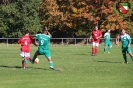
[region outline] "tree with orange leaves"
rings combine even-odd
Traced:
[[[102,32],[104,32],[108,29],[111,29],[112,31],[116,31],[117,34],[121,28],[125,28],[131,33],[132,24],[131,20],[132,14],[131,14],[126,17],[118,16],[120,15],[115,12],[114,11],[114,5],[116,1],[116,0],[78,0],[75,1],[71,0],[43,0],[43,2],[41,2],[40,9],[41,18],[42,22],[41,21],[42,25],[46,25],[50,27],[52,30],[50,31],[54,31],[55,28],[57,28],[57,30],[62,32],[66,34],[70,34],[69,38],[70,37],[79,37],[85,35],[84,37],[89,36],[91,30],[93,29],[94,25],[99,25],[100,28]],[[67,36],[63,36],[61,37],[65,37]]]

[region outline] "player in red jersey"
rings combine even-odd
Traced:
[[[30,56],[30,45],[33,41],[33,40],[29,34],[29,32],[27,29],[25,32],[25,35],[21,37],[18,41],[18,44],[21,44],[20,50],[20,54],[22,57],[22,66],[25,70],[26,66],[26,60],[29,60]]]
[[[98,30],[98,26],[95,26],[95,28],[92,32],[89,40],[91,41],[92,39],[92,56],[96,55],[98,52],[98,48],[100,40],[100,39],[102,36],[102,34],[100,30]]]

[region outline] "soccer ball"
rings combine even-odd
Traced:
[[[40,63],[39,62],[39,59],[37,57],[34,62],[36,64]]]

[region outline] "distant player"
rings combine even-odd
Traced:
[[[31,58],[30,61],[33,65],[35,59],[36,59],[38,55],[45,55],[45,56],[47,59],[49,63],[50,69],[54,70],[53,62],[52,61],[51,54],[49,48],[49,42],[51,37],[52,37],[50,33],[48,31],[47,27],[45,27],[42,32],[43,33],[41,33],[34,35],[37,39],[39,44],[38,47],[38,49],[35,53],[32,60]]]
[[[29,32],[27,29],[25,32],[25,35],[21,37],[18,41],[18,44],[21,44],[20,53],[20,54],[22,57],[22,66],[25,70],[26,66],[26,60],[29,60],[30,56],[30,45],[33,41],[33,39],[29,36]]]
[[[110,54],[110,50],[112,46],[110,39],[110,32],[111,30],[110,29],[108,30],[107,31],[104,35],[105,40],[104,41],[104,53],[106,53],[106,52]]]
[[[127,34],[125,29],[122,29],[122,33],[120,37],[120,40],[122,44],[122,51],[123,57],[125,62],[123,62],[127,64],[128,62],[128,60],[126,54],[127,52],[129,54],[132,60],[133,60],[133,55],[130,47],[131,41],[131,39],[129,35]],[[117,43],[118,43],[118,42],[117,41]]]
[[[102,34],[100,30],[98,30],[98,26],[95,26],[95,28],[92,32],[89,40],[92,40],[92,56],[95,56],[98,52],[98,48],[100,40],[100,39],[102,36]]]

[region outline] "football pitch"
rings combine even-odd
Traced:
[[[55,69],[56,68],[60,68],[63,70],[61,71],[56,71],[49,69],[49,65],[48,62],[44,56],[40,56],[38,57],[40,61],[38,64],[31,64],[28,60],[27,64],[27,68],[25,70],[21,68],[21,58],[19,54],[19,46],[21,45],[10,45],[7,47],[3,45],[0,45],[0,88],[133,88],[133,62],[129,56],[130,55],[127,55],[129,64],[123,64],[124,61],[121,52],[121,48],[120,46],[116,46],[114,45],[111,50],[111,54],[105,53],[107,54],[103,54],[103,45],[99,45],[99,52],[97,56],[91,56],[91,45],[76,45],[78,46],[70,45],[63,45],[65,46],[59,45],[50,45],[50,48]],[[32,45],[31,48],[31,57],[32,57],[34,53],[37,49],[38,48]],[[132,52],[133,50],[133,46],[131,46],[132,48]]]

